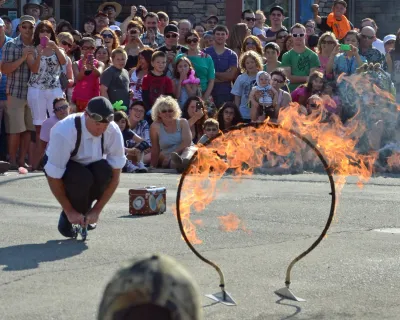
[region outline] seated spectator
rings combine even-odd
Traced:
[[[333,74],[331,73],[327,73],[326,71],[326,67],[332,52],[338,43],[334,33],[330,32],[326,32],[320,36],[317,46],[317,51],[319,59],[321,65],[319,69],[319,71],[323,73],[327,79],[333,79]]]
[[[309,98],[306,103],[305,109],[306,115],[316,119],[318,118],[320,123],[329,122],[331,117],[331,113],[328,112],[325,107],[325,103],[324,98],[319,95],[315,94],[310,97]]]
[[[376,23],[375,20],[374,20],[370,18],[364,18],[361,22],[361,26],[360,30],[367,26],[372,27],[374,30],[376,36],[378,29],[378,27]],[[382,54],[386,54],[384,47],[384,42],[380,39],[377,37],[375,37],[375,39],[372,44],[373,48],[375,48],[379,50]]]
[[[157,49],[157,51],[161,51],[166,53],[167,57],[167,61],[166,74],[170,79],[174,79],[174,65],[177,55],[183,53],[187,53],[188,49],[178,44],[179,36],[179,32],[177,27],[173,25],[168,25],[164,31],[165,45]]]
[[[326,66],[326,73],[333,73],[336,78],[343,73],[348,76],[354,74],[359,67],[364,63],[367,62],[366,58],[359,54],[359,35],[357,31],[351,30],[344,38],[344,44],[349,44],[351,50],[347,51],[341,51],[340,49],[341,45],[336,45],[331,54],[328,62]]]
[[[123,101],[123,105],[129,108],[130,102],[130,91],[129,87],[130,81],[128,71],[124,67],[126,63],[127,59],[127,55],[123,48],[118,48],[113,50],[111,55],[112,61],[112,66],[103,72],[100,79],[100,91],[101,95],[109,100],[113,104],[121,100]]]
[[[119,270],[108,284],[104,292],[98,313],[98,320],[120,320],[125,319],[156,320],[169,320],[173,319],[188,320],[203,320],[203,315],[199,288],[193,278],[183,266],[172,258],[164,255],[148,255],[132,259]]]
[[[280,54],[280,47],[274,42],[270,42],[265,46],[264,51],[264,56],[266,60],[266,64],[264,66],[264,71],[266,71],[270,73],[281,66],[281,62],[277,60]]]
[[[150,48],[144,48],[139,52],[137,65],[129,71],[130,77],[130,88],[133,92],[132,101],[138,100],[142,100],[142,85],[144,76],[148,74],[151,67],[151,60],[154,50]]]
[[[224,133],[225,132],[230,129],[229,128],[237,125],[238,124],[243,122],[239,109],[235,103],[231,102],[226,102],[219,110],[217,114],[217,118],[219,125],[220,131],[221,129]]]
[[[324,89],[324,74],[318,71],[314,71],[310,76],[308,82],[297,87],[291,94],[292,101],[295,102],[299,103],[301,105],[305,105],[307,101],[310,96],[316,94],[320,95]]]
[[[341,113],[341,103],[339,95],[337,93],[337,89],[336,82],[334,81],[330,81],[325,83],[324,89],[322,92],[322,97],[329,97],[330,99],[324,102],[325,109],[330,113],[340,115]]]
[[[217,136],[220,130],[219,129],[219,125],[218,121],[212,118],[209,118],[204,122],[203,127],[204,135],[199,139],[198,144],[204,144],[211,140]]]
[[[252,50],[256,52],[262,57],[263,57],[263,48],[260,40],[255,36],[250,35],[245,38],[242,45],[242,54],[250,50]]]
[[[145,166],[143,161],[144,157],[144,151],[150,147],[145,141],[130,129],[130,125],[128,117],[125,112],[121,111],[114,112],[114,121],[119,127],[121,131],[123,138],[125,150],[125,154],[127,158],[126,164],[122,170],[123,172],[132,173],[144,173],[149,172]]]
[[[175,91],[174,93],[175,97],[178,101],[180,108],[183,110],[185,104],[189,98],[194,97],[201,94],[199,83],[195,80],[197,79],[191,62],[186,56],[181,56],[176,62],[174,68],[174,87]]]
[[[129,111],[129,117],[130,129],[134,132],[151,146],[150,135],[150,127],[148,123],[144,118],[146,110],[144,103],[138,100],[133,102]],[[146,165],[150,164],[151,156],[151,149],[148,149],[143,152],[145,153],[143,161]]]
[[[395,48],[396,39],[396,35],[392,34],[390,34],[385,36],[383,41],[384,45],[384,49],[386,55],[388,53]]]
[[[360,32],[360,44],[359,42],[360,54],[363,56],[367,59],[368,63],[374,63],[372,64],[379,63],[382,67],[383,68],[384,67],[385,59],[385,55],[377,49],[373,47],[373,42],[377,39],[376,36],[375,30],[371,27],[369,26],[365,26]]]
[[[388,71],[391,75],[392,76],[392,80],[396,88],[396,102],[400,104],[400,49],[400,28],[397,32],[394,49],[389,52],[386,56],[386,59],[388,67]]]
[[[283,70],[284,69],[278,68],[271,73],[271,83],[273,88],[278,91],[278,95],[276,108],[278,114],[281,109],[284,108],[288,107],[291,102],[292,102],[291,97],[287,90],[287,78]]]
[[[142,95],[143,101],[146,107],[150,110],[158,97],[162,95],[173,95],[173,85],[172,80],[165,75],[166,61],[166,54],[161,51],[157,51],[152,54],[151,63],[151,68],[149,73],[143,77],[142,88]]]
[[[70,107],[65,97],[60,97],[53,100],[53,108],[54,114],[44,121],[42,124],[40,132],[40,140],[38,141],[39,155],[32,164],[32,172],[40,168],[40,162],[41,162],[48,144],[50,140],[50,132],[53,127],[60,121],[67,117],[70,113]]]
[[[347,8],[347,2],[344,0],[334,0],[332,8],[332,12],[327,16],[322,17],[318,15],[319,4],[313,4],[312,7],[314,15],[314,19],[317,24],[317,26],[323,33],[328,31],[333,32],[338,40],[342,40],[350,30],[354,28],[352,23],[349,21],[345,15]]]
[[[111,55],[106,46],[99,46],[95,49],[97,50],[94,52],[95,59],[96,59],[104,64],[104,70],[105,70],[112,64],[111,61]]]
[[[73,69],[76,82],[72,97],[72,101],[77,107],[77,112],[83,112],[85,109],[90,99],[100,95],[100,77],[104,69],[104,64],[94,58],[95,42],[92,38],[84,37],[80,43],[83,55],[81,59],[73,63]]]
[[[196,96],[197,97],[190,97],[185,103],[183,107],[183,111],[182,116],[184,119],[188,120],[190,128],[192,135],[192,140],[195,145],[203,134],[203,125],[205,121],[208,117],[207,114],[207,110],[201,98]]]
[[[151,111],[151,114],[153,122],[150,128],[150,135],[152,148],[151,151],[151,167],[173,168],[182,171],[188,163],[194,152],[192,145],[192,136],[188,121],[185,119],[181,118],[181,110],[176,100],[171,97],[160,96],[156,101]]]

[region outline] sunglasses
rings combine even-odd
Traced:
[[[314,26],[312,25],[307,25],[304,27],[309,28],[315,29],[314,28]]]
[[[336,43],[337,42],[331,41],[326,41],[322,40],[321,43],[321,45],[328,44],[328,45],[332,45]]]
[[[62,39],[61,44],[69,47],[70,49],[72,46],[72,44],[64,40],[63,41]]]
[[[171,38],[175,38],[173,39],[177,38],[178,35],[173,33],[174,34],[169,34],[165,35],[165,38],[170,39]]]
[[[140,33],[136,30],[130,30],[130,34],[135,34]]]
[[[42,29],[38,32],[41,33],[46,33],[51,34],[51,30],[50,30],[46,28]]]
[[[317,104],[313,103],[308,105],[313,109],[316,109],[320,106]]]
[[[92,46],[90,47],[83,46],[82,49],[83,50],[93,50],[96,48]]]
[[[218,132],[218,129],[216,128],[205,128],[205,131],[208,132]]]
[[[284,83],[284,80],[279,80],[275,78],[272,78],[271,81],[276,81],[276,82],[281,84]]]
[[[291,35],[295,38],[300,37],[301,38],[305,36],[305,34],[303,33],[297,34],[295,33]]]
[[[187,39],[186,41],[188,44],[193,43],[198,43],[199,40],[196,38],[192,38],[194,39]]]
[[[86,113],[88,114],[91,119],[97,122],[108,122],[108,123],[113,121],[114,119],[114,114],[111,114],[105,117],[96,113],[92,113],[86,109]]]
[[[246,42],[246,45],[251,46],[249,45],[256,46],[256,43],[252,41],[248,42]]]
[[[104,38],[108,38],[113,39],[113,35],[111,34],[102,34],[103,39]]]
[[[257,19],[254,18],[246,18],[244,19],[248,22],[252,21],[253,22]]]
[[[286,38],[287,36],[286,34],[285,36],[281,36],[277,37],[277,39],[282,40]]]
[[[367,39],[371,40],[374,39],[374,36],[369,36],[361,34],[361,35],[363,39]]]
[[[67,110],[66,109],[70,106],[66,104],[58,107],[53,108],[55,109],[53,110],[56,112]]]
[[[167,113],[172,113],[175,111],[172,109],[165,109],[160,112],[164,114]]]

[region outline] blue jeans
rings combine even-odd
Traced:
[[[104,159],[85,166],[76,162],[70,160],[67,164],[66,170],[62,179],[64,184],[66,195],[74,209],[78,212],[84,215],[92,208],[92,204],[95,200],[99,200],[111,181],[112,177],[112,168]],[[61,234],[66,237],[72,237],[72,226],[64,212],[62,212],[58,224],[58,229]]]

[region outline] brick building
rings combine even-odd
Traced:
[[[254,10],[260,9],[267,13],[273,5],[281,5],[285,10],[287,18],[285,23],[288,27],[297,21],[303,22],[312,16],[311,5],[315,2],[319,3],[322,14],[329,14],[333,0],[117,0],[124,8],[117,20],[121,21],[129,14],[131,5],[143,5],[150,11],[166,11],[173,20],[188,18],[193,22],[200,22],[210,15],[217,15],[222,23],[226,23],[229,27],[240,21],[240,15],[242,10],[250,8]],[[395,33],[400,27],[400,0],[381,1],[377,0],[347,0],[348,6],[347,15],[356,27],[360,25],[360,21],[366,17],[375,19],[379,27],[378,34],[380,38],[389,33]],[[93,15],[103,0],[43,0],[54,8],[54,13],[57,19],[65,19],[72,22],[79,29],[82,19],[87,15]],[[0,14],[8,14],[12,17],[20,16],[26,0],[7,0],[5,7],[0,9]]]

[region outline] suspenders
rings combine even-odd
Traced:
[[[81,114],[80,112],[74,119],[75,125],[75,127],[77,131],[77,137],[75,147],[71,154],[71,158],[77,155],[81,142],[82,133]],[[101,141],[101,146],[102,156],[104,153],[104,134],[102,134]]]

